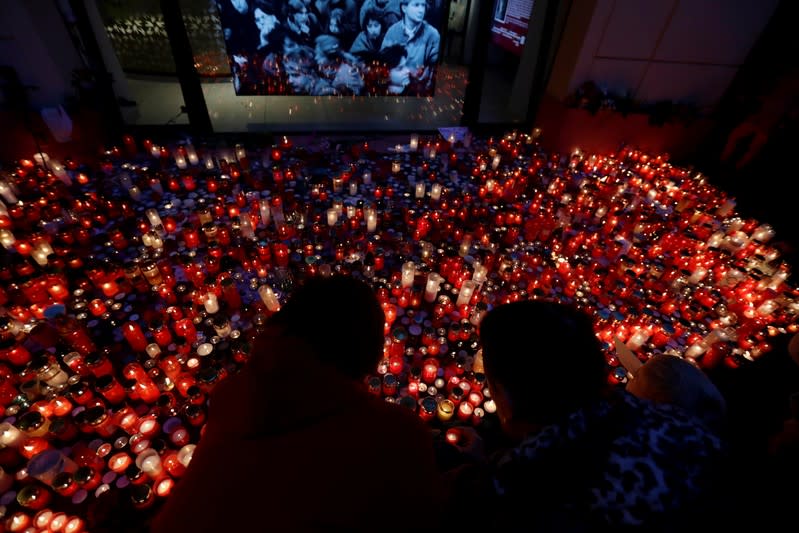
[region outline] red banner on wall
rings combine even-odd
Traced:
[[[525,42],[530,18],[532,11],[534,0],[495,0],[494,19],[492,27],[492,41],[499,46],[517,55],[521,55]]]

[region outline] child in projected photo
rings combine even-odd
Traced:
[[[403,16],[401,20],[390,27],[387,31],[380,50],[384,50],[394,45],[401,45],[405,48],[406,56],[404,64],[400,67],[395,68],[396,79],[392,78],[391,84],[404,87],[402,94],[418,96],[433,95],[433,86],[440,45],[440,36],[438,30],[424,20],[427,9],[427,0],[400,0],[400,6]]]

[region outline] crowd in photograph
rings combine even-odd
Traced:
[[[436,27],[442,13],[441,6],[428,4],[428,0],[225,0],[218,3],[226,45],[231,63],[236,91],[240,95],[388,95],[433,96],[440,43],[440,34]]]

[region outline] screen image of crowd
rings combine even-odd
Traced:
[[[433,96],[440,43],[439,27],[443,12],[441,0],[218,0],[218,7],[224,36],[233,74],[234,85],[237,95],[292,95]]]

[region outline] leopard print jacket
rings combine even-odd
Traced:
[[[575,529],[558,527],[556,523],[566,517],[568,522],[579,522],[590,531],[630,527],[634,529],[673,516],[694,504],[712,485],[717,466],[724,454],[721,440],[697,419],[674,406],[651,403],[621,391],[617,396],[573,413],[565,422],[549,426],[523,440],[521,444],[500,456],[495,462],[493,481],[495,495],[510,511],[509,516],[520,514],[540,518],[542,514],[549,516],[550,527],[553,516],[557,530]]]

